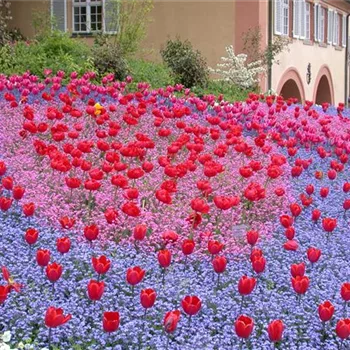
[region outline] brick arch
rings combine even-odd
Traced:
[[[320,69],[316,78],[314,87],[313,100],[315,103],[320,104],[324,102],[328,102],[333,105],[334,103],[334,87],[332,78],[330,70],[327,65],[323,65]]]
[[[301,77],[296,68],[292,67],[285,71],[282,77],[279,82],[277,89],[277,93],[279,94],[283,93],[287,96],[282,96],[285,98],[294,97],[298,98],[301,102],[305,101],[305,92]],[[292,96],[293,93],[298,95],[296,96]]]

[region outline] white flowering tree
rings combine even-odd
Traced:
[[[234,52],[233,45],[226,47],[227,57],[221,57],[222,63],[217,64],[217,69],[209,68],[210,72],[217,74],[221,77],[219,80],[225,81],[230,83],[236,85],[241,88],[246,89],[252,88],[258,84],[259,78],[262,74],[266,72],[266,68],[263,66],[262,61],[258,61],[247,63],[247,54],[240,54],[236,55]]]

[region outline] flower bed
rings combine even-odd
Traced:
[[[350,334],[346,303],[350,300],[349,269],[347,263],[349,244],[345,238],[348,225],[346,212],[350,207],[347,193],[350,189],[346,176],[349,149],[349,120],[342,116],[343,106],[338,106],[338,115],[331,116],[308,103],[302,108],[280,98],[252,95],[246,102],[231,104],[207,95],[203,101],[179,86],[151,91],[146,84],[140,84],[138,93],[128,93],[128,83],[116,83],[108,76],[100,86],[92,85],[89,73],[80,79],[73,76],[66,89],[62,89],[60,73],[41,84],[32,76],[0,78],[2,94],[1,106],[0,147],[4,162],[0,168],[2,184],[1,209],[0,265],[4,266],[0,297],[3,306],[0,327],[12,333],[11,343],[15,346],[21,341],[37,348],[50,346],[54,349],[195,349],[268,349],[272,344],[281,349],[333,349],[344,346]]]

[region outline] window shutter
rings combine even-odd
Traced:
[[[116,0],[106,0],[104,1],[103,2],[103,24],[104,32],[108,34],[113,34],[117,33],[118,27],[118,14],[119,10],[118,5],[118,1]]]
[[[306,35],[306,5],[305,1],[302,1],[300,4],[300,38],[305,39]]]
[[[332,43],[333,22],[332,20],[333,16],[331,15],[333,15],[333,11],[332,10],[328,10],[328,28],[327,39],[327,43],[330,44]]]
[[[284,0],[276,0],[275,3],[275,34],[281,35],[282,33],[283,23],[282,18],[283,20],[282,2]]]
[[[342,21],[342,46],[345,47],[346,47],[346,37],[347,39],[346,30],[346,23],[347,17],[344,15],[343,14]]]
[[[318,41],[323,43],[324,41],[325,24],[324,11],[323,9],[319,4],[318,9]]]
[[[56,28],[61,31],[66,32],[67,30],[67,4],[66,0],[51,0],[51,16],[53,19],[54,23],[53,27]]]
[[[337,45],[337,33],[339,29],[338,26],[338,16],[337,12],[333,12],[333,45]]]
[[[314,39],[317,43],[319,40],[319,12],[318,10],[319,6],[320,5],[316,4],[314,6]]]

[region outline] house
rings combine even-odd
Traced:
[[[243,46],[242,34],[252,28],[259,26],[262,34],[262,45],[266,46],[278,36],[286,36],[289,41],[289,49],[282,52],[278,58],[279,63],[274,63],[260,86],[262,91],[272,90],[286,97],[297,97],[300,101],[311,100],[317,103],[326,102],[332,103],[347,102],[349,90],[348,43],[350,0],[198,0],[155,0],[151,15],[152,19],[143,46],[151,51],[150,58],[160,60],[159,50],[168,38],[173,38],[178,35],[183,39],[189,39],[203,54],[211,67],[215,67],[225,53],[224,46],[233,45],[236,53],[242,52]],[[46,9],[55,17],[58,28],[86,38],[85,40],[92,41],[91,34],[99,30],[114,34],[117,30],[117,20],[110,18],[108,8],[113,0],[25,0],[27,1],[12,1],[12,27],[19,28],[24,35],[29,37],[33,35],[32,18],[35,11]]]

